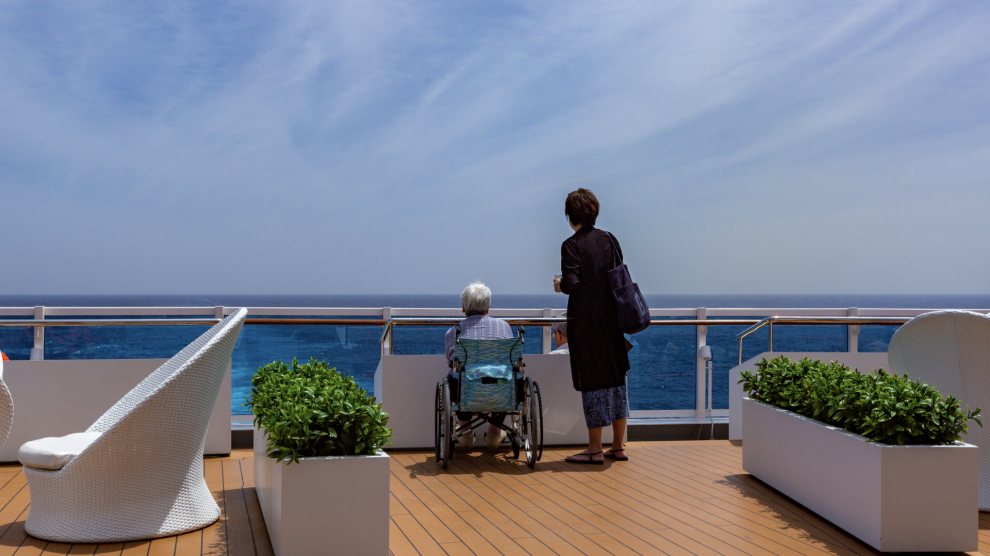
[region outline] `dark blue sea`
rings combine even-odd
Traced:
[[[379,361],[381,328],[374,326],[277,326],[253,325],[244,327],[233,356],[232,414],[248,413],[242,405],[250,390],[250,379],[258,367],[276,360],[319,358],[356,378],[367,391],[373,391],[373,375]],[[0,297],[0,306],[32,307],[41,305],[56,307],[159,306],[352,307],[411,307],[460,308],[459,295],[199,295],[95,296],[29,295]],[[691,326],[656,326],[629,338],[632,343],[629,391],[632,410],[691,409],[695,403],[695,328]],[[51,327],[46,329],[45,359],[169,358],[207,328],[185,326],[109,327]],[[869,295],[647,295],[652,308],[771,308],[990,308],[990,295],[873,296]],[[845,326],[775,326],[776,351],[847,351],[847,338]],[[713,407],[728,408],[728,370],[736,364],[738,354],[735,336],[744,326],[710,326],[707,340],[713,351]],[[405,327],[396,330],[394,351],[398,354],[442,354],[444,327]],[[493,295],[493,308],[566,308],[565,295]],[[12,359],[28,359],[33,342],[30,328],[0,328],[0,349]],[[859,338],[859,351],[885,352],[896,326],[863,326]],[[745,339],[744,359],[767,350],[768,337],[765,329]],[[527,332],[526,353],[540,353],[542,340],[538,328]]]

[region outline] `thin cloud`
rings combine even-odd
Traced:
[[[986,155],[990,149],[990,44],[984,39],[990,12],[982,3],[883,2],[812,5],[777,2],[739,2],[730,4],[541,2],[494,6],[385,2],[292,2],[275,7],[245,3],[10,4],[0,14],[0,202],[16,209],[0,217],[4,259],[22,261],[0,283],[4,293],[195,292],[299,293],[443,292],[479,276],[503,292],[541,292],[558,265],[559,245],[569,232],[561,217],[563,195],[573,187],[589,186],[603,198],[602,225],[616,231],[644,289],[658,293],[978,293],[990,291],[990,263],[971,255],[984,249],[977,208],[990,206]],[[289,277],[249,269],[307,268]],[[41,212],[47,224],[44,233],[26,234]],[[942,266],[966,269],[946,280]],[[764,231],[768,219],[788,228]],[[821,268],[850,268],[836,277]]]

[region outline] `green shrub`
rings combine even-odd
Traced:
[[[972,420],[981,426],[980,409],[963,411],[958,401],[951,396],[945,399],[932,387],[879,369],[870,374],[862,374],[836,362],[824,363],[807,359],[795,362],[781,356],[768,361],[764,358],[757,365],[756,373],[743,372],[740,381],[751,398],[863,436],[872,441],[885,444],[914,445],[949,444],[961,439],[968,429],[967,421]]]
[[[252,393],[245,406],[250,407],[255,416],[254,425],[264,428],[268,434],[267,455],[279,461],[287,460],[298,463],[299,458],[351,455],[371,455],[386,444],[390,445],[391,429],[386,427],[390,417],[376,401],[353,378],[341,374],[322,361],[311,360],[301,366],[294,358],[291,367],[279,361],[261,367],[252,379]]]

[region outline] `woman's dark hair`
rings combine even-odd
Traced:
[[[598,200],[590,190],[580,188],[570,193],[565,200],[565,213],[569,221],[574,225],[580,225],[583,227],[594,226],[598,216],[600,207]]]

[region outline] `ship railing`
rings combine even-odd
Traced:
[[[907,317],[818,317],[798,316],[784,317],[775,315],[760,320],[736,336],[738,343],[738,365],[743,363],[743,340],[747,337],[764,327],[768,327],[768,351],[773,353],[773,324],[782,325],[844,325],[854,329],[853,335],[858,336],[859,326],[868,325],[902,325],[911,319]],[[850,345],[849,352],[856,352],[854,346]]]
[[[697,349],[707,344],[708,326],[750,326],[736,337],[739,345],[739,363],[742,363],[742,340],[766,326],[769,330],[769,351],[773,351],[773,327],[784,325],[828,325],[845,326],[847,330],[847,352],[857,352],[860,325],[900,325],[913,317],[936,309],[882,308],[702,308],[651,309],[651,326],[694,326],[696,333],[696,403],[694,409],[636,411],[634,416],[706,419],[706,366]],[[44,360],[44,330],[50,326],[211,325],[234,311],[235,307],[40,307],[0,307],[0,327],[34,327],[34,341],[30,359]],[[464,318],[460,308],[250,307],[246,325],[295,325],[382,326],[381,353],[384,357],[393,354],[395,328],[403,326],[450,326]],[[565,309],[539,308],[535,309],[492,309],[489,315],[506,319],[509,323],[541,328],[542,352],[548,354],[552,347],[550,325],[566,320],[560,316]],[[727,415],[727,410],[712,411],[715,416]],[[990,310],[980,309],[974,311],[988,314]]]

